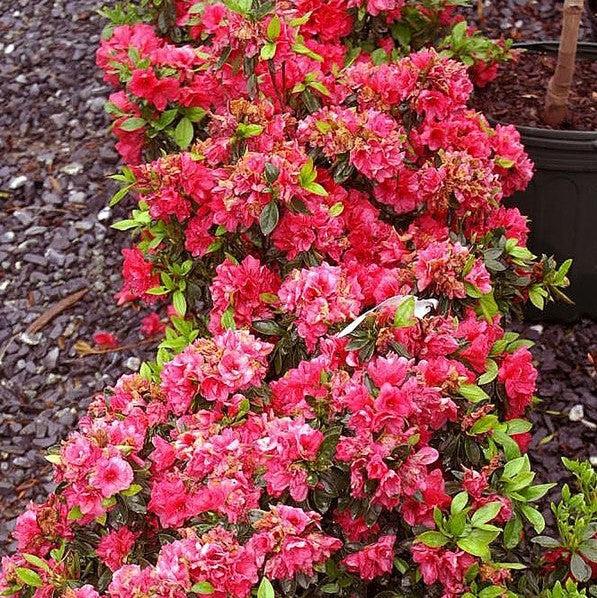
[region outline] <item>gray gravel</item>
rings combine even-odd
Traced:
[[[80,358],[72,348],[76,341],[89,341],[97,329],[114,330],[122,341],[133,343],[139,340],[138,327],[141,313],[116,307],[114,296],[120,286],[120,249],[127,237],[108,228],[114,216],[106,213],[105,204],[113,189],[105,177],[116,170],[118,162],[102,105],[108,92],[95,66],[94,57],[103,21],[95,13],[101,1],[17,0],[0,4],[0,220],[0,435],[0,556],[10,547],[9,534],[15,519],[29,500],[40,500],[51,490],[49,464],[42,458],[46,449],[61,440],[73,426],[92,395],[106,387],[146,356],[148,348]],[[83,287],[89,289],[86,296],[34,335],[23,334],[27,327],[52,304]]]

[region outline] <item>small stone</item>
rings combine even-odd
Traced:
[[[47,231],[47,227],[43,226],[33,226],[24,231],[24,235],[27,237],[36,236],[40,234],[44,233]]]
[[[597,455],[592,455],[589,460],[590,460],[591,465],[592,465],[595,467],[597,467]]]
[[[126,360],[125,365],[130,371],[137,372],[139,369],[141,364],[141,360],[138,358],[134,356],[131,357]]]
[[[68,175],[74,176],[81,173],[83,170],[83,165],[79,163],[75,162],[74,162],[67,165],[62,168],[62,172],[63,172]]]
[[[7,231],[1,235],[0,236],[0,243],[12,243],[15,239],[16,235],[14,231]]]
[[[13,214],[19,221],[23,226],[29,226],[33,221],[33,217],[29,212],[22,210],[18,210],[13,213]]]
[[[55,369],[60,352],[58,347],[53,347],[47,354],[44,359],[44,364],[48,370]]]
[[[60,267],[64,265],[66,257],[51,247],[49,247],[46,251],[45,255],[49,262],[55,265]]]
[[[41,266],[47,266],[47,259],[43,256],[35,254],[29,253],[23,254],[23,260],[26,262]]]
[[[111,216],[111,212],[112,212],[110,207],[107,206],[104,208],[98,213],[97,218],[99,221],[103,221],[108,220]]]
[[[20,176],[15,177],[11,180],[9,184],[9,188],[12,190],[16,190],[22,187],[28,182],[28,178],[24,175],[20,175]]]
[[[15,45],[11,43],[12,44],[9,44],[5,47],[4,52],[7,55],[13,53],[15,49]]]
[[[36,334],[30,334],[24,331],[20,336],[21,341],[26,344],[30,346],[35,346],[39,344],[43,336],[40,333]]]
[[[74,225],[78,230],[85,231],[91,230],[94,226],[93,222],[89,220],[80,220],[74,223],[76,224]]]
[[[568,417],[569,417],[570,421],[574,422],[578,422],[584,419],[584,406],[581,404],[577,404],[570,409]]]

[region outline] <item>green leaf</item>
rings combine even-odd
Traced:
[[[284,328],[283,328],[273,320],[267,321],[257,321],[253,322],[252,326],[258,333],[263,334],[267,336],[282,336],[285,332]]]
[[[499,421],[496,415],[487,415],[482,417],[471,427],[470,432],[471,435],[475,435],[482,434],[494,429],[498,424]]]
[[[566,276],[573,262],[572,258],[564,261],[557,272],[555,279],[555,285],[562,285],[566,280]]]
[[[129,132],[135,131],[145,126],[147,121],[145,119],[137,117],[131,117],[124,121],[119,127],[123,130]]]
[[[327,197],[328,193],[323,186],[316,182],[312,182],[307,184],[304,188],[311,193],[318,196]]]
[[[340,588],[338,584],[339,583],[333,582],[334,583],[329,583],[322,586],[320,591],[326,594],[335,594],[339,592]]]
[[[242,139],[246,139],[258,136],[263,132],[264,126],[257,124],[253,124],[239,123],[236,132],[236,136]]]
[[[140,227],[140,225],[137,221],[130,219],[126,219],[115,223],[110,226],[117,230],[124,231]]]
[[[60,455],[55,453],[50,453],[45,456],[45,460],[46,460],[51,463],[56,465],[60,465],[62,462]]]
[[[480,557],[483,561],[487,561],[491,559],[491,554],[488,545],[481,542],[471,537],[467,537],[458,539],[457,544],[459,548],[470,554],[474,556]]]
[[[127,497],[131,497],[136,495],[140,492],[142,491],[142,486],[138,484],[132,484],[129,488],[121,492],[120,494]]]
[[[518,515],[514,515],[506,524],[504,528],[504,544],[507,549],[513,549],[520,543],[522,535],[523,529],[522,521]]]
[[[530,463],[528,458],[526,455],[510,460],[504,467],[504,471],[502,475],[502,479],[511,479],[518,475],[522,471],[530,471]]]
[[[579,551],[583,557],[587,559],[592,562],[597,563],[597,539],[589,539],[579,547]]]
[[[178,123],[174,132],[174,140],[178,146],[182,149],[187,149],[190,145],[193,139],[194,133],[194,129],[193,124],[188,117],[183,117]]]
[[[272,305],[279,303],[280,300],[277,294],[267,292],[265,293],[261,293],[259,296],[260,301],[261,301],[267,304]]]
[[[259,222],[261,230],[264,235],[269,235],[277,226],[279,219],[279,211],[278,206],[275,200],[271,200],[264,208],[260,216]]]
[[[545,548],[558,548],[561,546],[559,541],[553,538],[546,536],[538,536],[531,538],[531,542],[539,545]]]
[[[498,500],[487,504],[478,509],[472,516],[471,520],[472,526],[478,526],[487,523],[495,518],[502,508],[502,505]]]
[[[49,573],[51,572],[50,567],[46,561],[35,555],[26,553],[22,553],[22,557],[29,563],[34,566],[39,568]]]
[[[275,14],[271,19],[268,25],[267,30],[267,38],[273,42],[277,40],[280,35],[281,31],[281,23],[280,18]]]
[[[109,202],[109,207],[112,207],[120,202],[128,193],[133,185],[129,185],[124,187],[123,187],[116,192],[112,197]]]
[[[260,54],[260,58],[265,61],[270,60],[274,58],[277,50],[277,46],[276,43],[269,41],[261,49]]]
[[[496,302],[494,298],[493,292],[487,294],[482,296],[479,300],[479,304],[481,312],[487,321],[491,322],[495,316],[499,313],[499,309]]]
[[[30,569],[23,567],[16,567],[15,572],[20,581],[29,586],[39,588],[43,586],[42,580],[38,573]]]
[[[251,10],[252,6],[252,0],[223,0],[225,5],[231,10],[240,14],[247,16]]]
[[[270,185],[276,182],[278,178],[280,173],[279,168],[274,165],[268,162],[265,166],[265,177],[267,181]]]
[[[492,437],[496,443],[498,443],[504,450],[506,457],[510,460],[516,458],[520,456],[520,450],[516,442],[507,434],[498,430],[493,430]]]
[[[204,119],[207,113],[205,109],[198,107],[193,107],[186,109],[185,113],[189,120],[194,123],[199,122]]]
[[[323,62],[324,61],[323,57],[313,51],[302,43],[297,41],[292,47],[293,51],[299,54],[308,56],[310,58],[319,62]]]
[[[174,308],[180,316],[185,316],[187,309],[187,304],[186,299],[183,292],[179,290],[174,292],[172,300]]]
[[[513,435],[525,433],[532,429],[532,424],[530,421],[522,419],[509,420],[511,421],[506,422],[507,432],[509,435]]]
[[[214,594],[215,590],[211,583],[207,581],[202,581],[192,585],[191,592],[198,594],[205,595]]]
[[[448,543],[449,539],[445,535],[440,532],[434,531],[427,531],[418,536],[417,535],[417,540],[429,547],[434,548],[441,547]]]
[[[402,22],[400,22],[392,27],[392,35],[399,43],[404,50],[408,49],[410,44],[411,38],[411,31],[409,26]]]
[[[490,399],[489,395],[482,389],[478,386],[473,384],[465,384],[459,387],[459,391],[462,396],[468,400],[473,403],[477,403],[486,400]]]
[[[67,518],[70,521],[78,520],[78,519],[82,518],[83,514],[79,506],[75,505],[76,506],[72,507],[68,513]]]
[[[172,123],[176,117],[178,113],[178,108],[173,108],[168,110],[167,110],[161,114],[157,121],[154,121],[152,124],[154,128],[158,130],[162,130]]]
[[[496,362],[492,359],[488,359],[485,364],[486,372],[478,378],[478,385],[484,385],[489,383],[493,381],[497,377],[499,368]]]
[[[229,306],[223,313],[221,317],[221,324],[223,328],[228,330],[232,330],[236,329],[236,324],[234,316],[234,311],[232,307],[233,306]]]
[[[527,504],[521,505],[521,510],[526,519],[530,522],[533,527],[538,534],[541,534],[545,528],[545,521],[542,515],[538,510],[531,506]]]
[[[330,96],[330,92],[326,86],[322,83],[318,81],[313,81],[309,83],[309,87],[316,90],[318,92],[323,95],[327,97]]]
[[[275,595],[273,587],[270,581],[266,577],[262,578],[262,579],[257,592],[257,598],[275,598]]]
[[[591,568],[583,558],[578,554],[576,553],[572,555],[570,563],[570,569],[574,577],[580,582],[586,582],[590,580],[592,572]]]
[[[396,310],[393,323],[396,328],[412,327],[416,322],[414,315],[416,306],[416,301],[413,296],[409,296],[400,303]]]
[[[468,493],[464,491],[459,493],[452,499],[451,508],[451,514],[453,515],[457,513],[462,511],[468,503],[469,497]]]

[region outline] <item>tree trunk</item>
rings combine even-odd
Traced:
[[[559,127],[567,116],[567,105],[574,74],[580,22],[583,12],[584,0],[565,0],[563,10],[563,22],[557,64],[554,74],[549,83],[546,97],[544,119],[547,124],[553,127]]]

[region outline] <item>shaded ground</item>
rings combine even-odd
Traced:
[[[9,530],[28,500],[42,499],[52,488],[49,479],[50,468],[43,458],[44,450],[64,437],[74,425],[91,395],[114,381],[121,374],[135,368],[148,347],[80,359],[72,346],[79,340],[88,340],[97,329],[115,330],[123,341],[138,342],[138,312],[117,308],[112,297],[119,287],[120,249],[127,236],[108,229],[111,215],[103,209],[110,193],[105,176],[115,170],[117,162],[102,105],[107,92],[93,65],[102,22],[94,13],[101,1],[20,0],[4,4],[0,9],[0,143],[2,158],[0,165],[0,423],[0,556],[9,548]],[[583,423],[569,421],[570,408],[583,404],[585,419],[595,421],[595,371],[588,359],[589,352],[597,353],[597,325],[584,321],[571,328],[548,324],[541,333],[529,331],[539,341],[535,350],[541,371],[540,391],[546,399],[534,416],[537,424],[532,455],[542,479],[553,479],[561,454],[596,456],[591,430]],[[82,288],[88,289],[87,295],[36,334],[22,336],[27,327],[52,304]],[[521,10],[530,3],[525,0],[504,3],[492,1],[492,10],[499,5],[517,6]],[[545,19],[553,19],[553,13],[545,12]],[[538,25],[522,28],[526,33]]]

